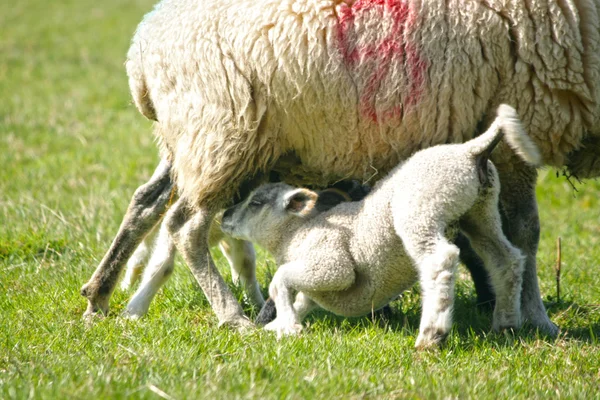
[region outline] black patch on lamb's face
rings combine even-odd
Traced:
[[[269,217],[269,213],[273,213],[277,211],[282,194],[289,190],[289,186],[282,183],[264,184],[250,194],[249,199],[226,210],[223,216],[222,225],[223,231],[237,237],[242,237],[248,240],[256,239],[255,236],[266,232],[258,232],[267,227],[273,216]]]
[[[281,183],[271,183],[262,186],[252,193],[251,197],[248,200],[247,205],[249,208],[254,207],[258,207],[268,205],[272,207],[276,206],[280,198],[280,195],[284,193],[289,190],[289,186],[285,184]]]

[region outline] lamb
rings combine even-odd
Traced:
[[[425,348],[438,345],[449,332],[452,320],[454,277],[458,261],[459,249],[451,243],[452,235],[447,233],[456,225],[468,236],[479,255],[484,259],[497,299],[493,320],[493,329],[518,328],[521,323],[520,303],[523,263],[522,253],[503,235],[498,205],[500,186],[497,171],[488,158],[502,137],[529,163],[538,164],[540,156],[535,146],[524,133],[514,109],[503,104],[498,111],[498,117],[486,133],[463,144],[441,145],[418,152],[384,178],[363,201],[341,204],[324,213],[312,213],[318,194],[306,189],[296,189],[286,184],[267,184],[254,191],[247,200],[225,211],[222,223],[223,231],[237,238],[256,242],[273,254],[279,266],[268,289],[277,309],[277,318],[264,328],[278,332],[278,336],[297,333],[301,329],[300,320],[315,304],[344,316],[360,316],[383,306],[419,279],[421,283],[423,302],[420,330],[415,346]],[[299,292],[294,304],[294,292]]]
[[[155,131],[163,162],[170,165],[170,176],[178,188],[179,198],[169,210],[164,221],[172,239],[204,291],[221,324],[243,327],[251,325],[210,258],[207,241],[209,227],[215,214],[232,203],[235,194],[256,184],[260,177],[275,171],[289,184],[323,186],[346,177],[373,183],[418,150],[438,144],[463,142],[483,131],[500,103],[513,104],[532,138],[541,151],[544,164],[565,168],[582,178],[600,175],[597,149],[600,142],[600,0],[554,1],[532,0],[524,1],[310,0],[206,0],[163,0],[138,26],[125,63],[134,102],[142,114],[156,122]],[[556,334],[558,329],[547,316],[537,284],[536,265],[539,224],[535,195],[536,169],[523,161],[502,143],[493,157],[503,189],[500,198],[506,236],[525,256],[521,311],[524,319],[545,332]],[[112,246],[81,293],[88,298],[87,315],[108,311],[108,301],[123,265],[136,246]],[[164,196],[141,189],[129,204],[138,217],[126,215],[121,235],[130,244],[138,244],[156,219],[145,210],[162,208]],[[127,225],[134,220],[140,227]]]

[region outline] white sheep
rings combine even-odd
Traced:
[[[264,329],[277,331],[278,336],[300,332],[302,317],[316,304],[343,316],[360,316],[382,307],[416,281],[420,280],[423,302],[419,336],[416,342],[417,347],[430,347],[440,343],[451,329],[455,274],[460,250],[451,243],[454,235],[447,233],[458,227],[468,236],[479,255],[484,259],[497,299],[493,321],[493,329],[518,328],[521,323],[520,301],[523,263],[522,253],[510,243],[503,234],[498,206],[500,187],[497,171],[488,158],[504,134],[507,141],[528,163],[537,164],[540,160],[539,152],[523,131],[514,109],[503,105],[498,109],[498,117],[486,133],[465,143],[435,146],[418,152],[380,181],[363,201],[341,204],[324,213],[312,213],[319,194],[306,189],[296,189],[283,183],[264,185],[255,190],[246,201],[225,211],[221,229],[234,237],[258,243],[273,254],[279,267],[268,290],[277,307],[277,318]],[[296,302],[292,299],[298,291]]]
[[[244,327],[250,324],[209,257],[207,238],[212,216],[229,203],[241,187],[259,175],[275,171],[289,184],[322,186],[346,177],[375,181],[419,149],[438,144],[462,142],[481,132],[500,103],[514,104],[526,128],[542,152],[544,163],[558,167],[565,166],[581,177],[600,175],[597,149],[600,138],[600,61],[599,0],[560,1],[524,0],[449,1],[435,0],[251,0],[164,0],[142,20],[133,39],[126,65],[133,100],[142,114],[156,121],[155,130],[164,163],[169,163],[180,197],[165,217],[169,232],[210,302],[221,323]],[[552,334],[558,330],[545,313],[537,282],[535,258],[539,239],[539,222],[535,197],[536,169],[525,164],[503,144],[493,157],[504,189],[500,194],[506,235],[527,257],[523,279],[522,314],[532,325]],[[131,244],[118,251],[115,242],[81,293],[88,298],[87,315],[108,310],[108,301],[124,262],[133,251]],[[155,219],[142,210],[162,207],[149,191],[142,190],[131,200],[130,209],[138,210],[140,229],[124,223],[122,235],[129,244],[138,242]]]

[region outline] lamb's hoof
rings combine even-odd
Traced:
[[[436,349],[443,343],[448,335],[448,332],[442,332],[441,330],[433,329],[425,329],[424,331],[419,333],[415,344],[415,348],[419,350]]]
[[[277,340],[284,336],[291,336],[298,335],[303,329],[302,325],[292,320],[285,319],[277,318],[271,322],[264,327],[265,330],[275,332],[277,336]]]
[[[247,331],[256,327],[245,315],[242,315],[219,323],[219,327],[227,327],[242,332]]]

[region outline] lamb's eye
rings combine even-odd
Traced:
[[[249,205],[253,207],[259,207],[263,205],[263,203],[258,200],[251,200]]]

